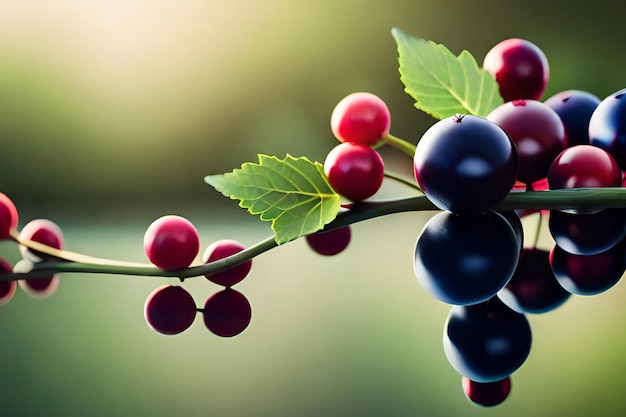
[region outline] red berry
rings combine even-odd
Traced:
[[[491,407],[501,404],[509,395],[511,387],[511,381],[510,376],[498,381],[484,383],[473,381],[466,377],[462,377],[462,389],[467,398],[475,404],[486,407]]]
[[[2,280],[0,283],[0,306],[7,304],[11,300],[14,295],[16,291],[17,285],[17,281],[13,280]],[[3,259],[0,259],[0,271],[3,272],[9,273],[13,272],[12,265],[7,261]]]
[[[489,113],[486,118],[501,127],[511,138],[516,146],[519,159],[519,169],[516,179],[526,184],[531,184],[546,177],[551,163],[567,145],[567,139],[563,122],[555,111],[540,101],[532,100],[516,100],[502,104]]]
[[[620,187],[622,183],[622,174],[619,165],[609,153],[602,148],[586,144],[582,144],[567,148],[558,155],[552,163],[549,169],[547,178],[550,189],[577,188]],[[591,213],[601,210],[601,208],[588,209],[567,209],[563,211],[573,213]]]
[[[20,237],[25,240],[28,240],[40,243],[56,249],[62,249],[64,244],[64,239],[62,231],[58,225],[51,221],[46,219],[36,219],[26,224],[20,232]],[[60,278],[59,274],[52,274],[48,276],[22,280],[17,281],[19,285],[30,297],[42,299],[46,298],[55,293],[58,287]],[[20,245],[19,249],[23,258],[35,262],[39,262],[43,259],[25,246]]]
[[[390,132],[390,112],[385,102],[377,96],[373,94],[365,92],[359,92],[348,95],[337,104],[332,113],[331,118],[331,129],[336,138],[342,142],[351,142],[371,145],[377,142]]]
[[[547,179],[550,189],[577,188],[616,187],[620,187],[622,182],[620,167],[611,155],[603,149],[595,146],[583,144],[567,148],[558,155],[552,163],[549,170]]]
[[[494,46],[486,55],[483,62],[483,68],[494,76],[499,86],[500,94],[505,101],[510,101],[518,99],[532,99],[539,100],[545,91],[549,77],[549,64],[544,52],[536,45],[526,40],[517,38],[512,38],[503,41]]]
[[[249,260],[223,271],[204,275],[207,279],[214,283],[228,287],[236,284],[244,279],[250,271],[252,266],[252,260]],[[244,245],[234,240],[223,239],[225,240],[219,240],[211,244],[204,252],[202,258],[202,262],[209,263],[235,254],[245,249]]]
[[[190,294],[183,288],[179,286],[164,285],[154,290],[148,297],[144,306],[144,317],[151,328],[160,333],[168,335],[172,335],[180,333],[190,327],[194,320],[197,312],[195,302]]]
[[[231,288],[227,288],[214,294],[207,299],[203,311],[204,322],[207,328],[213,333],[222,337],[231,337],[243,332],[250,322],[251,318],[251,307],[246,297],[239,292]]]
[[[10,198],[4,194],[0,192],[0,239],[6,239],[10,238],[10,231],[13,230],[17,227],[18,219],[18,213],[16,207]]]
[[[345,226],[331,231],[323,231],[313,234],[305,236],[306,241],[311,248],[320,255],[329,256],[335,255],[343,251],[348,245],[351,239],[351,230],[349,226]]]
[[[369,146],[350,142],[344,142],[333,148],[328,154],[324,164],[324,171],[332,188],[341,195],[354,202],[365,200],[375,194],[382,184],[384,175],[384,165],[381,155]]]
[[[182,217],[174,215],[166,215],[154,221],[147,229],[144,236],[144,250],[149,260],[157,267],[164,270],[175,270],[187,268],[192,262],[197,255],[199,250],[199,238],[197,230],[190,221]]]

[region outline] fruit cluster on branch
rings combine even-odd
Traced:
[[[512,375],[526,360],[532,346],[532,332],[526,315],[547,313],[564,304],[573,295],[591,296],[609,290],[620,280],[626,267],[626,190],[623,179],[626,168],[626,88],[603,99],[583,90],[566,90],[542,101],[549,78],[548,60],[539,47],[524,39],[506,39],[488,51],[481,68],[466,50],[456,57],[446,47],[393,30],[398,47],[401,78],[416,107],[437,119],[416,144],[391,135],[391,113],[382,98],[365,91],[345,96],[330,113],[330,129],[339,142],[322,163],[288,155],[282,159],[261,154],[257,163],[246,163],[229,173],[207,176],[204,181],[264,221],[271,222],[274,235],[249,247],[229,238],[212,242],[200,256],[198,232],[190,221],[174,214],[160,217],[147,227],[143,240],[148,264],[104,259],[64,250],[62,228],[47,219],[35,219],[18,228],[18,210],[9,197],[0,192],[0,239],[15,241],[23,259],[14,265],[0,258],[0,305],[10,301],[18,286],[35,298],[47,298],[57,290],[61,273],[97,273],[176,277],[180,282],[158,287],[146,299],[143,316],[150,327],[166,336],[181,333],[192,325],[199,312],[207,329],[220,337],[233,337],[246,329],[253,315],[249,300],[235,288],[251,271],[253,258],[279,245],[303,237],[313,251],[322,256],[337,256],[351,243],[351,226],[360,221],[404,211],[435,210],[416,240],[413,261],[415,275],[425,292],[451,308],[444,326],[443,349],[451,366],[460,374],[462,391],[475,405],[492,406],[502,403],[510,392]],[[400,178],[388,172],[378,147],[394,146],[412,158],[415,178]],[[550,251],[526,243],[521,217],[537,216],[539,227],[548,227],[554,243]],[[181,283],[198,275],[224,288],[210,296],[200,308]],[[408,185],[416,195],[383,202],[374,198],[387,177]]]

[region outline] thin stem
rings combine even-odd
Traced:
[[[539,214],[536,227],[533,245],[533,248],[537,248],[540,236],[541,231],[544,221],[544,215],[543,211],[539,211]]]
[[[149,264],[141,263],[120,261],[95,257],[69,251],[57,249],[32,240],[23,239],[17,230],[10,230],[10,237],[17,243],[28,248],[36,253],[45,255],[47,257],[54,258],[58,261],[62,261],[97,265],[118,266],[123,268],[128,267],[139,267],[150,266]]]
[[[411,188],[419,192],[421,192],[420,188],[414,179],[410,180],[406,178],[390,172],[385,170],[384,175],[384,176],[389,178],[406,185]]]
[[[400,150],[405,153],[412,158],[414,157],[416,148],[417,146],[405,140],[387,133],[383,138],[384,143]]]
[[[47,261],[35,264],[31,272],[25,273],[0,273],[0,280],[8,280],[40,277],[50,273],[73,272],[147,276],[175,277],[181,279],[213,273],[228,269],[253,258],[278,246],[273,235],[231,256],[206,264],[175,271],[164,271],[151,265],[103,259],[53,249],[41,244],[23,240],[14,231],[12,238],[38,252],[51,255],[59,261]],[[604,208],[626,208],[626,188],[595,188],[540,191],[513,191],[502,201],[494,207],[495,210],[534,209],[560,209],[575,208],[579,209]],[[325,232],[362,221],[386,215],[404,212],[438,210],[424,195],[396,200],[364,202],[354,203],[349,210],[342,212],[330,223],[324,227]],[[71,259],[65,258],[66,254]]]

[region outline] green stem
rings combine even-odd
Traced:
[[[19,235],[14,231],[11,236],[19,243],[29,247],[38,252],[50,255],[58,260],[36,263],[30,273],[0,273],[0,280],[8,280],[40,277],[52,273],[70,272],[128,275],[145,276],[175,277],[181,279],[213,273],[228,269],[253,258],[278,246],[273,236],[267,238],[234,255],[206,264],[175,271],[165,271],[148,264],[125,262],[92,257],[71,252],[57,250],[38,243],[19,239]],[[513,191],[493,209],[503,211],[519,209],[559,209],[626,208],[626,188],[589,188],[540,191]],[[339,214],[335,220],[324,227],[325,232],[362,221],[391,214],[404,212],[438,210],[424,195],[396,200],[353,203],[350,209]]]
[[[544,221],[544,213],[541,211],[539,211],[539,214],[536,227],[533,245],[533,249],[534,247],[536,249],[538,245],[541,232]]]
[[[382,140],[382,141],[388,145],[392,146],[392,147],[396,148],[405,153],[412,158],[415,156],[416,145],[413,144],[405,140],[390,134],[385,135]]]
[[[416,182],[415,179],[410,180],[402,176],[392,173],[388,171],[384,171],[384,176],[394,180],[408,186],[409,187],[421,193],[421,189],[420,188]]]

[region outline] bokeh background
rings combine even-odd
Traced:
[[[141,242],[147,225],[162,214],[181,214],[196,223],[204,246],[219,238],[235,238],[248,245],[269,236],[269,228],[203,183],[203,176],[229,171],[259,154],[305,156],[321,161],[336,142],[328,127],[331,108],[350,91],[372,91],[386,100],[392,112],[392,133],[415,142],[434,120],[414,109],[399,80],[392,26],[445,45],[456,53],[468,48],[480,63],[488,48],[508,37],[524,37],[541,46],[551,62],[551,80],[545,97],[569,88],[586,89],[602,98],[624,86],[623,7],[614,2],[509,2],[429,0],[350,0],[306,2],[275,0],[86,1],[54,0],[49,2],[0,0],[0,190],[13,198],[20,211],[20,225],[40,216],[52,219],[64,229],[68,249],[116,259],[145,261]],[[448,365],[440,342],[448,307],[427,297],[414,277],[411,260],[414,241],[430,213],[407,213],[356,224],[348,251],[330,260],[315,255],[299,240],[257,257],[251,276],[237,286],[253,304],[251,327],[234,339],[221,339],[208,333],[200,319],[185,333],[170,338],[151,331],[142,317],[145,297],[167,279],[100,275],[64,274],[58,292],[48,300],[34,300],[19,292],[0,312],[0,415],[5,416],[348,416],[614,416],[626,413],[626,376],[625,289],[622,283],[598,297],[574,297],[554,313],[530,317],[535,343],[527,363],[514,375],[512,396],[498,409],[475,408],[462,395],[459,375]],[[217,288],[201,277],[184,282],[200,306]],[[397,171],[410,170],[410,161],[391,152],[384,155]],[[0,243],[2,257],[18,260],[14,245]],[[399,196],[408,190],[386,185],[382,197]],[[549,249],[551,241],[544,231],[539,244]],[[536,219],[528,218],[525,225],[533,231]]]

